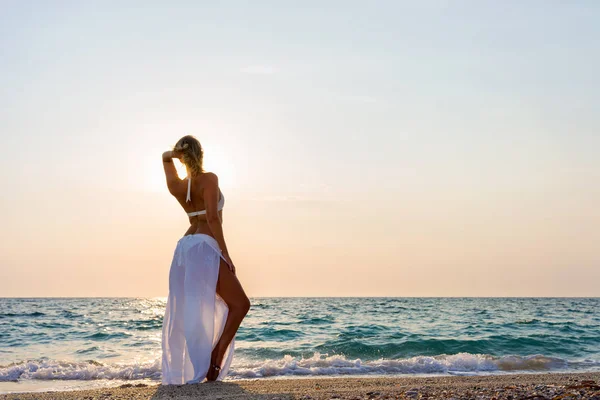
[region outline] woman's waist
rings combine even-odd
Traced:
[[[201,225],[208,226],[208,222],[207,219],[206,214],[197,215],[191,216],[188,215],[189,223],[192,225]],[[220,218],[222,218],[223,212],[224,211],[220,210],[218,212]]]
[[[197,231],[192,233],[186,233],[183,237],[179,239],[178,243],[189,242],[195,242],[204,241],[208,242],[211,246],[220,251],[220,247],[217,241],[210,232],[206,233],[206,232]]]

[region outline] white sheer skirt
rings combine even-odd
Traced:
[[[205,379],[210,365],[211,354],[223,331],[228,312],[227,304],[216,294],[216,286],[218,278],[221,252],[217,241],[209,235],[202,234],[186,235],[178,241],[169,274],[169,294],[162,329],[162,384],[198,383]],[[234,354],[234,338],[224,355],[218,380],[222,380],[227,374]]]

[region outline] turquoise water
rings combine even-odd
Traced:
[[[253,298],[251,310],[236,336],[236,351],[229,379],[287,376],[441,374],[498,374],[510,372],[600,371],[600,298]],[[0,391],[15,390],[15,383],[25,387],[49,388],[59,381],[62,388],[75,387],[85,381],[98,385],[109,382],[142,380],[160,382],[161,329],[166,299],[135,298],[37,299],[0,299]]]

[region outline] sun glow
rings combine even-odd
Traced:
[[[235,186],[235,166],[227,153],[222,151],[218,148],[211,148],[209,153],[205,154],[204,165],[205,171],[215,173],[219,179],[219,186],[222,188],[231,188]]]

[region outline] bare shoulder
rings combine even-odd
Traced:
[[[217,184],[218,186],[218,177],[215,173],[211,172],[205,172],[204,174],[205,180],[207,183],[212,184]]]

